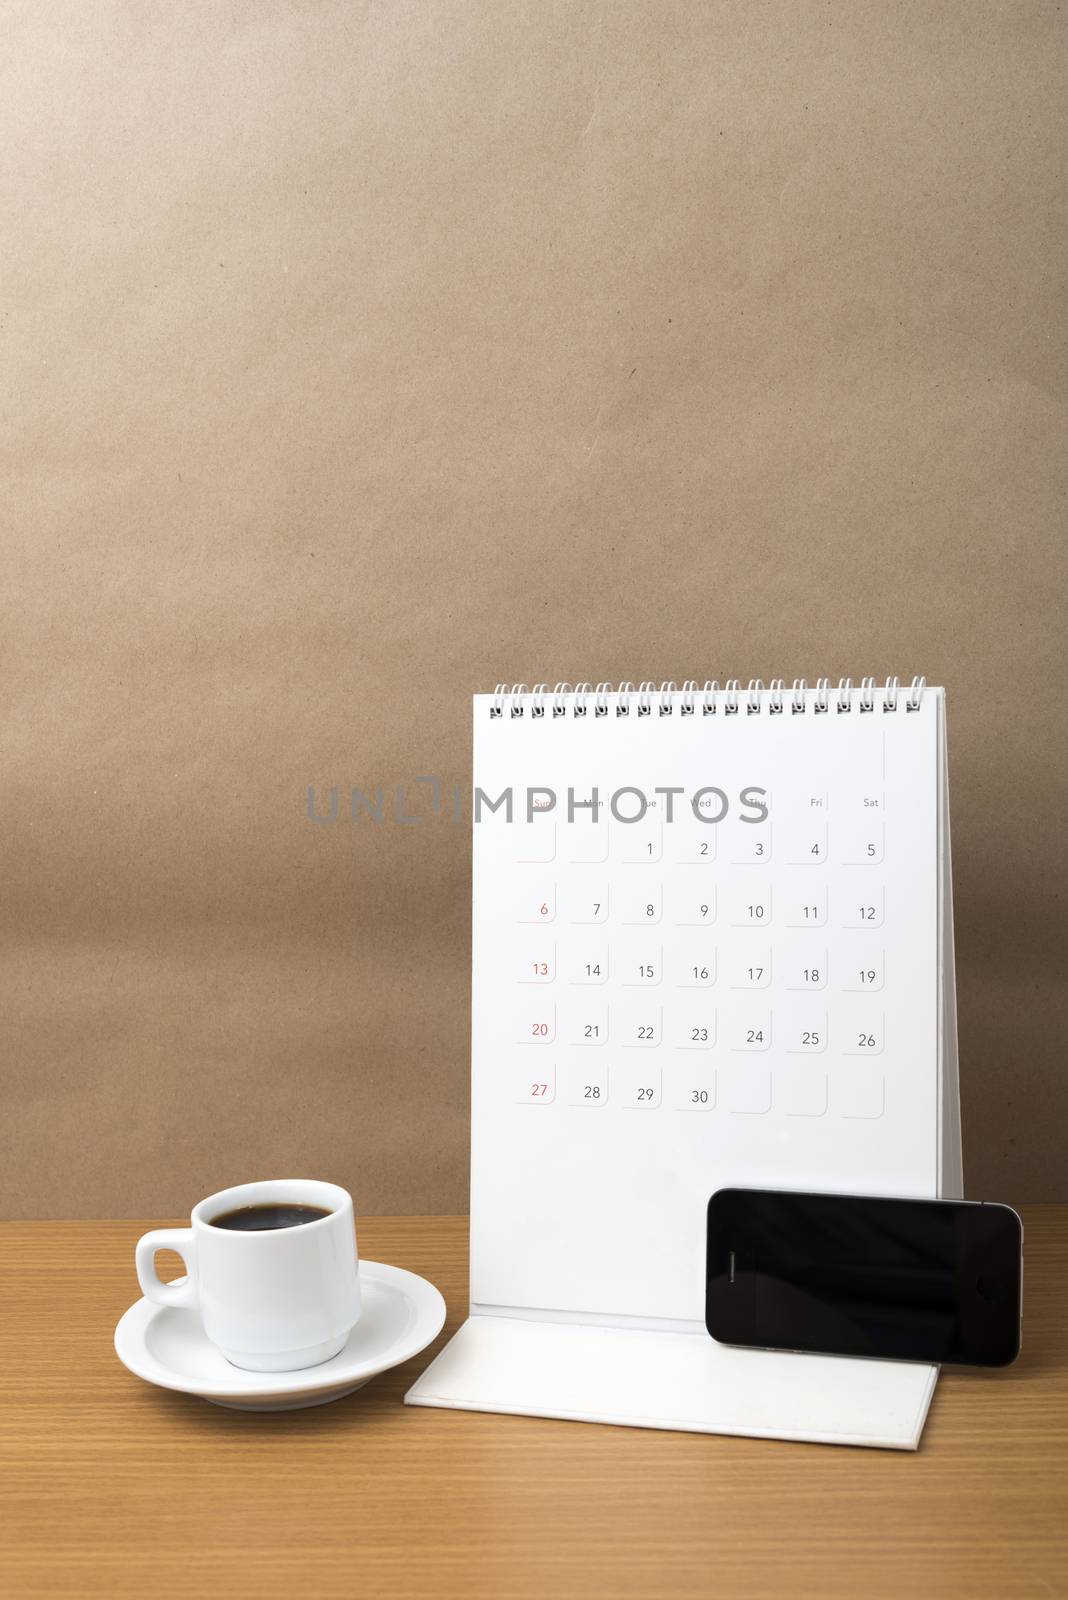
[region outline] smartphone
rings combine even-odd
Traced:
[[[728,1344],[782,1350],[982,1366],[1011,1364],[1021,1349],[1023,1223],[1013,1208],[1003,1204],[728,1188],[712,1195],[707,1215],[706,1325],[711,1338]]]

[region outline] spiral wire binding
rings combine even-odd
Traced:
[[[654,707],[658,718],[677,714],[681,717],[755,715],[766,709],[768,715],[804,715],[809,707],[807,680],[797,678],[788,692],[784,680],[776,677],[766,688],[762,680],[750,680],[744,691],[739,679],[728,680],[722,689],[717,681],[706,682],[700,688],[695,680],[685,680],[679,689],[675,682],[623,682],[615,689],[611,683],[557,683],[551,692],[545,682],[530,689],[524,684],[497,683],[491,698],[490,719],[503,719],[507,707],[509,718],[522,718],[527,711],[532,720],[544,718],[550,710],[553,718],[566,716],[604,718],[610,714],[609,698],[615,695],[615,716],[653,717]],[[813,714],[873,713],[879,703],[884,713],[897,712],[902,698],[906,714],[920,711],[927,678],[916,676],[904,692],[897,676],[888,677],[880,692],[873,677],[863,677],[857,689],[850,678],[841,679],[833,693],[829,678],[817,678],[811,704]]]

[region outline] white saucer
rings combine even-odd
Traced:
[[[412,1358],[432,1342],[442,1328],[447,1310],[440,1292],[426,1280],[394,1266],[360,1260],[363,1313],[342,1352],[316,1367],[281,1373],[250,1372],[233,1366],[206,1337],[197,1311],[157,1306],[143,1298],[125,1313],[115,1331],[115,1349],[122,1363],[140,1378],[164,1388],[194,1394],[221,1406],[250,1411],[290,1410],[322,1404],[352,1393],[377,1375]]]

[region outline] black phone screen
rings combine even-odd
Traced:
[[[1018,1215],[1007,1205],[737,1189],[718,1191],[709,1202],[705,1322],[712,1337],[723,1342],[769,1348],[944,1363],[1003,1365],[1013,1360],[1019,1351],[1022,1229]]]

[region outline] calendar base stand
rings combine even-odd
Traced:
[[[407,1404],[466,1410],[529,1415],[620,1425],[912,1450],[918,1445],[938,1375],[937,1366],[748,1350],[715,1344],[703,1331],[677,1332],[530,1320],[498,1314],[473,1314],[404,1397]]]

